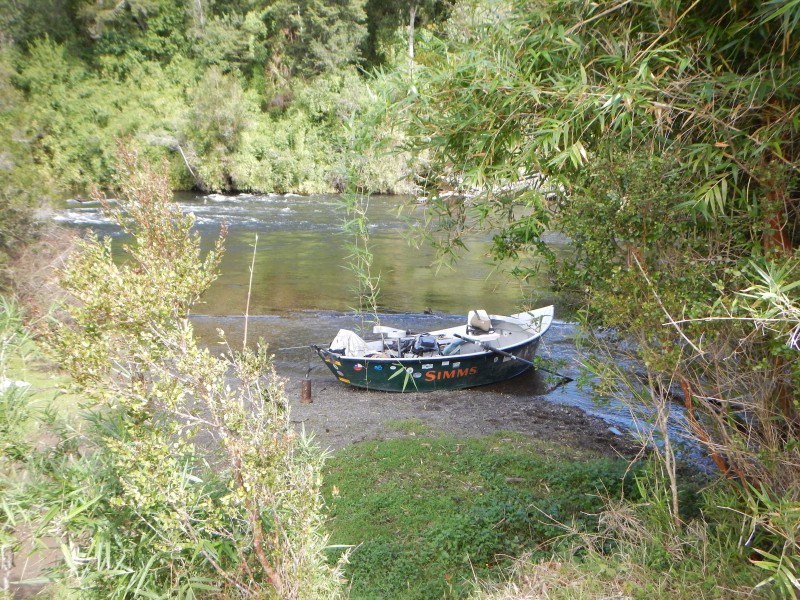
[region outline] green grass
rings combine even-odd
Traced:
[[[599,493],[618,495],[627,466],[626,461],[592,458],[552,445],[536,444],[515,434],[499,434],[490,437],[464,440],[447,437],[412,438],[359,444],[340,451],[327,464],[326,495],[331,511],[331,543],[355,545],[348,570],[354,600],[384,598],[418,599],[463,597],[473,590],[475,577],[492,578],[514,557],[529,552],[548,556],[566,533],[559,522],[590,527],[602,504]]]
[[[35,425],[35,421],[50,420],[56,416],[67,419],[73,417],[80,409],[81,397],[68,391],[72,381],[51,362],[32,341],[28,341],[9,357],[6,367],[6,374],[10,379],[28,382],[29,387],[23,388],[27,410],[37,414],[39,418],[32,420],[29,426]]]
[[[23,461],[29,456],[33,447],[41,440],[44,422],[52,421],[57,414],[74,412],[77,401],[76,397],[62,394],[61,390],[69,382],[44,356],[23,324],[22,314],[16,304],[0,296],[0,376],[8,386],[0,390],[0,464],[3,468],[0,479],[5,479],[6,460]]]
[[[385,427],[388,429],[400,432],[411,436],[428,435],[432,435],[432,428],[419,418],[410,418],[408,419],[404,419],[390,420],[385,423]]]

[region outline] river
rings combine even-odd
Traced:
[[[338,196],[254,195],[203,195],[179,192],[175,198],[183,210],[194,213],[204,248],[211,248],[224,222],[228,230],[219,277],[195,309],[192,321],[201,340],[213,341],[217,328],[223,329],[234,348],[240,344],[245,330],[245,310],[250,288],[248,341],[264,338],[275,353],[277,371],[294,377],[311,369],[328,371],[308,347],[309,343],[327,344],[341,327],[358,328],[360,320],[354,312],[356,277],[348,268],[347,236],[341,231],[345,216]],[[378,195],[370,199],[368,212],[374,273],[380,273],[380,317],[383,324],[422,332],[462,323],[468,310],[479,308],[498,314],[515,313],[520,306],[556,305],[556,320],[538,352],[565,374],[576,379],[578,372],[575,338],[578,332],[574,324],[563,317],[568,311],[559,298],[548,290],[545,277],[522,284],[493,266],[486,257],[491,241],[487,235],[468,238],[469,251],[453,268],[433,266],[436,257],[430,247],[415,248],[409,243],[407,219],[397,214],[401,198]],[[576,407],[605,420],[612,429],[635,429],[626,408],[618,403],[595,404],[588,391],[572,382],[548,393],[531,389],[531,400],[551,402]],[[78,229],[90,228],[121,241],[124,235],[104,217],[98,203],[67,200],[55,219]],[[250,289],[251,263],[254,267]]]

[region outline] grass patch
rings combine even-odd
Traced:
[[[574,452],[550,445],[538,444],[515,434],[498,434],[487,438],[457,439],[448,436],[361,443],[340,451],[327,463],[326,495],[331,511],[332,543],[358,545],[351,554],[348,574],[352,585],[352,598],[392,598],[415,599],[464,597],[474,589],[475,576],[491,578],[514,557],[527,553],[550,555],[565,533],[558,521],[591,527],[603,504],[598,494],[619,495],[628,462],[585,456],[574,459]]]
[[[645,468],[639,479],[640,500],[634,503],[609,500],[601,517],[601,528],[593,535],[577,535],[571,547],[548,558],[525,557],[510,568],[508,581],[481,581],[481,592],[475,595],[474,600],[513,600],[521,598],[546,598],[550,600],[568,600],[608,598],[691,600],[729,600],[733,598],[783,598],[774,585],[756,593],[757,583],[763,576],[751,562],[752,551],[741,546],[741,515],[723,508],[736,500],[726,483],[719,481],[699,493],[697,500],[703,504],[703,513],[676,526],[671,518],[669,501],[661,494],[663,483]]]
[[[82,399],[78,395],[68,391],[72,386],[71,379],[65,374],[31,341],[26,341],[20,348],[8,357],[6,368],[6,376],[11,380],[24,382],[29,385],[20,388],[20,392],[25,395],[25,407],[37,418],[29,422],[28,426],[35,427],[39,421],[52,422],[53,418],[71,419],[79,412]]]
[[[424,421],[418,418],[411,418],[407,419],[402,419],[388,420],[385,424],[386,429],[397,431],[411,436],[426,435],[431,435],[434,431]]]

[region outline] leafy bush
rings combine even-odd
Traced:
[[[19,477],[15,472],[15,467],[31,453],[31,445],[27,435],[31,426],[31,410],[29,398],[29,383],[22,381],[16,381],[9,377],[9,363],[14,359],[18,359],[22,346],[30,339],[23,326],[20,310],[14,302],[0,296],[0,493],[3,499],[0,515],[0,595],[7,593],[10,572],[14,564],[14,554],[19,547],[16,531],[21,516],[18,503],[20,492]]]
[[[0,295],[0,465],[5,466],[6,458],[16,459],[28,449],[25,443],[25,423],[29,420],[30,412],[26,399],[28,386],[23,382],[14,381],[8,377],[8,365],[12,357],[16,357],[22,346],[28,339],[28,335],[23,326],[20,310],[14,302]],[[2,468],[0,473],[5,473],[6,469]]]
[[[293,431],[281,382],[276,376],[265,348],[229,350],[220,358],[197,346],[186,316],[193,303],[214,279],[222,241],[203,260],[191,215],[184,215],[172,201],[165,169],[155,174],[129,151],[122,151],[117,205],[106,209],[135,238],[123,265],[112,261],[110,243],[88,236],[65,266],[63,285],[73,300],[64,306],[61,320],[53,323],[48,342],[56,358],[72,374],[79,390],[92,401],[88,433],[45,465],[52,483],[44,488],[44,533],[61,540],[65,560],[53,576],[81,591],[82,597],[192,597],[211,594],[232,597],[326,598],[340,596],[337,569],[325,566],[320,469],[324,458],[311,442]]]

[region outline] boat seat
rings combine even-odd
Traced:
[[[373,328],[373,333],[382,335],[387,337],[391,339],[398,339],[409,335],[409,332],[406,330],[383,326],[375,325]]]
[[[471,310],[468,314],[466,331],[468,335],[481,335],[491,333],[493,332],[493,326],[490,318],[488,314],[485,310]]]

